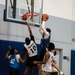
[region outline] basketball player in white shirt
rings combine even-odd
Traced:
[[[47,48],[47,50],[48,50],[44,56],[44,57],[43,61],[35,61],[32,63],[37,64],[42,64],[42,71],[40,75],[51,75],[52,70],[52,66],[53,66],[57,69],[60,74],[61,75],[65,75],[63,73],[58,67],[54,62],[53,64],[53,58],[54,54],[52,53],[56,50],[54,50],[55,46],[54,44],[50,42]]]
[[[28,70],[32,70],[31,71],[30,75],[33,75],[34,70],[37,65],[33,64],[33,61],[38,61],[38,55],[37,48],[34,37],[31,30],[30,26],[27,22],[28,29],[30,34],[30,38],[28,37],[26,37],[24,47],[24,49],[22,53],[27,53],[28,55],[28,59],[26,63],[26,69],[24,73],[24,75],[28,75]]]

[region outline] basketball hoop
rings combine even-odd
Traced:
[[[39,15],[39,13],[33,12],[35,13],[28,12],[24,14],[23,13],[22,19],[25,20],[26,20],[30,17],[35,17]]]
[[[34,16],[34,17],[39,15],[40,14],[36,12],[30,13],[32,12],[26,12],[28,13],[24,13],[27,14],[29,16]]]
[[[25,20],[27,20],[30,16],[32,18],[38,16],[39,14],[40,13],[32,12],[34,13],[28,12],[24,14],[23,13],[22,19]],[[30,25],[32,26],[33,27],[34,27],[34,23]]]

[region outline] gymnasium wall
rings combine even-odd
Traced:
[[[73,0],[55,0],[57,1],[53,0],[43,0],[43,13],[45,13],[49,14],[50,19],[46,22],[46,27],[51,28],[52,32],[51,33],[51,41],[55,43],[56,48],[59,48],[63,50],[62,53],[62,69],[66,75],[70,75],[70,70],[71,70],[70,66],[71,66],[70,64],[71,60],[69,61],[63,59],[63,56],[67,56],[71,57],[71,51],[72,49],[75,50],[75,42],[71,40],[74,38],[75,38],[75,13],[74,15],[75,11],[75,1]],[[29,36],[28,30],[26,25],[16,24],[17,23],[4,22],[3,19],[4,2],[6,0],[0,0],[0,11],[1,9],[0,14],[1,14],[0,17],[0,40],[12,41],[19,42],[24,42],[25,37],[28,36]],[[40,40],[41,36],[39,32],[39,28],[35,27],[32,27],[32,31],[35,37],[37,44],[41,43],[40,42]],[[4,45],[6,44],[2,41]],[[1,52],[1,48],[4,48],[0,46],[1,47],[0,50]],[[69,69],[64,68],[66,67]],[[2,71],[1,69],[0,71]],[[3,67],[4,69],[4,66]]]
[[[73,35],[71,35],[74,40],[75,38],[75,0],[55,0],[57,1],[53,0],[46,0],[48,1],[44,0],[43,3],[43,13],[46,13],[52,16],[61,18],[65,20],[66,21],[67,20],[71,21],[70,20],[73,22],[71,24],[72,30],[71,29],[72,33],[71,34]],[[67,23],[65,23],[63,24],[62,22],[63,25]],[[68,28],[68,27],[67,26],[67,28]]]
[[[43,1],[43,12],[46,13],[47,13],[52,16],[52,15],[58,17],[66,19],[73,20],[75,21],[75,13],[74,15],[75,11],[75,0],[46,0],[48,1],[44,0]],[[47,9],[46,10],[46,8],[47,8]]]
[[[8,50],[8,46],[10,45],[14,48],[18,50],[19,53],[21,53],[24,47],[24,45],[23,47],[24,42],[18,42],[12,41],[0,40],[0,75],[9,75],[9,64],[8,60],[5,59],[5,55]],[[23,75],[25,68],[26,63],[22,64],[21,62],[20,67],[20,73],[18,74]],[[37,66],[34,72],[34,75],[38,75],[38,71],[36,70],[38,70]],[[40,45],[38,44],[37,43],[38,53],[39,54],[41,49],[40,50]],[[29,73],[29,75],[30,75],[30,74]],[[38,55],[38,56],[39,56],[39,55]]]

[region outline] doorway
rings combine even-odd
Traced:
[[[62,70],[62,49],[58,48],[55,48],[55,49],[57,53],[56,58],[57,62],[57,66]]]

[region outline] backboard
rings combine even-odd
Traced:
[[[12,22],[24,24],[27,22],[31,24],[35,24],[34,25],[39,27],[41,19],[42,11],[43,4],[43,0],[5,0],[6,2],[5,3],[4,16],[4,21]],[[24,14],[29,12],[33,13],[37,13],[40,15],[34,16],[32,18],[32,16],[27,19],[28,20],[23,20],[22,18],[23,14]]]

